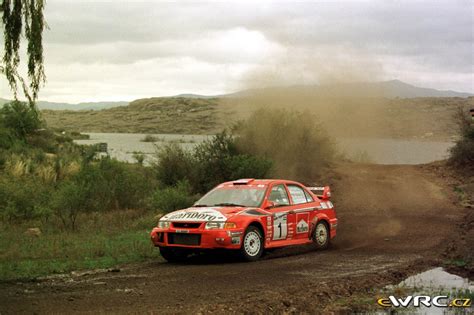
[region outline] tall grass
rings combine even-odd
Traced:
[[[29,225],[27,223],[18,225],[0,225],[0,280],[29,279],[47,275],[53,273],[62,273],[74,270],[87,269],[106,268],[133,261],[158,258],[158,253],[149,240],[149,230],[157,223],[153,214],[127,210],[119,212],[113,215],[93,214],[83,215],[82,219],[83,225],[79,231],[75,232],[54,229],[42,228],[43,232],[39,237],[25,235],[24,231]],[[39,224],[32,220],[29,224]]]

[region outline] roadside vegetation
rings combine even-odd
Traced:
[[[81,137],[79,133],[69,132],[65,133],[49,129],[34,106],[19,102],[11,102],[0,109],[0,258],[0,280],[30,278],[85,268],[106,268],[117,264],[157,257],[159,252],[152,247],[148,234],[161,214],[190,206],[203,194],[221,182],[241,178],[288,177],[298,179],[304,175],[312,176],[320,173],[331,161],[333,149],[330,142],[322,131],[314,127],[317,123],[311,115],[282,110],[273,114],[260,110],[231,130],[222,132],[190,149],[186,149],[177,142],[168,143],[156,152],[156,163],[149,166],[143,165],[143,156],[136,152],[136,163],[125,163],[106,157],[97,157],[95,146],[76,145],[71,139]],[[300,161],[297,157],[310,147],[312,152]],[[254,122],[267,118],[257,131]],[[286,173],[284,165],[293,173]]]
[[[137,260],[158,255],[150,246],[146,231],[155,221],[155,213],[150,212],[149,197],[156,186],[156,179],[139,164],[126,164],[107,158],[99,160],[95,159],[95,148],[75,145],[69,136],[48,129],[35,107],[19,102],[13,102],[0,108],[0,280],[26,278],[76,269],[106,267],[122,262]]]
[[[459,130],[460,138],[452,148],[450,157],[449,162],[456,167],[463,169],[470,168],[473,170],[474,160],[474,122],[467,111],[463,107],[459,107],[455,115],[455,120],[457,121]]]

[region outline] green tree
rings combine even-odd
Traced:
[[[34,100],[36,100],[40,86],[44,83],[46,78],[43,65],[44,61],[43,56],[42,34],[46,24],[43,16],[44,4],[44,0],[3,0],[0,7],[0,10],[3,15],[2,20],[4,31],[4,53],[0,72],[5,75],[13,92],[16,100],[17,96],[18,85],[20,84],[24,94],[30,102],[30,106],[34,106]],[[18,72],[18,68],[20,64],[20,45],[22,37],[26,38],[27,46],[27,64],[28,80],[25,80]]]
[[[2,108],[0,110],[0,127],[2,125],[12,131],[17,138],[24,140],[27,135],[31,134],[38,129],[42,128],[42,122],[38,111],[35,107],[31,107],[24,103],[19,101],[14,101],[7,104]]]

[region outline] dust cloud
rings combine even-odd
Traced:
[[[241,80],[239,88],[242,92],[221,101],[230,112],[236,121],[249,117],[258,108],[283,108],[300,111],[309,111],[318,118],[318,123],[334,138],[387,136],[390,132],[387,128],[387,117],[385,109],[387,100],[384,96],[384,91],[375,84],[366,83],[381,80],[384,76],[383,67],[373,56],[363,56],[341,51],[296,51],[288,48],[286,54],[278,57],[270,58],[257,67],[244,74]]]
[[[341,50],[337,51],[325,49],[318,51],[293,49],[289,46],[283,54],[266,58],[261,64],[242,75],[238,88],[241,92],[220,99],[223,116],[222,121],[236,121],[248,118],[258,108],[275,109],[282,108],[312,113],[317,119],[316,123],[327,131],[328,135],[336,141],[341,138],[345,140],[356,139],[359,145],[372,152],[380,148],[373,146],[373,139],[388,139],[449,141],[453,138],[452,119],[447,119],[461,100],[454,98],[393,98],[393,87],[382,81],[387,78],[383,65],[374,56],[364,55],[359,52]],[[357,156],[366,157],[365,151],[349,156],[352,160],[358,160]],[[370,161],[372,157],[368,156],[365,160]],[[365,139],[370,139],[364,144]]]
[[[239,90],[247,90],[289,86],[311,86],[318,85],[329,86],[343,83],[364,82],[377,81],[383,79],[383,68],[374,56],[363,56],[355,52],[342,51],[323,49],[319,51],[287,48],[285,53],[279,56],[269,57],[259,66],[250,70],[243,75],[238,86]],[[328,96],[340,96],[341,91],[329,91]],[[371,91],[372,94],[378,91]]]

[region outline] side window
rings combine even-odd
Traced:
[[[314,200],[312,196],[305,190],[304,191],[306,198],[307,202],[313,202]]]
[[[271,188],[271,191],[268,199],[269,201],[273,201],[277,206],[282,206],[289,205],[289,199],[285,188],[284,185],[280,184],[281,185],[276,185]]]
[[[307,200],[307,198],[305,192],[301,187],[294,185],[289,185],[287,186],[291,196],[294,204],[301,204],[309,202]]]

